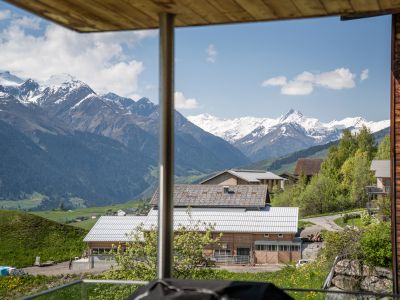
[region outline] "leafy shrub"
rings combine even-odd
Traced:
[[[363,211],[361,214],[361,220],[363,225],[366,226],[371,224],[372,222],[372,217],[367,211]]]
[[[356,228],[350,228],[346,227],[343,231],[337,232],[324,232],[323,237],[326,244],[323,250],[323,255],[329,260],[333,260],[336,256],[341,255],[346,255],[350,258],[356,259],[361,258],[360,242],[361,234],[362,234],[360,230]]]
[[[392,261],[392,254],[391,231],[391,227],[389,222],[384,222],[382,223],[369,225],[365,230],[361,238],[360,242],[362,255],[365,262],[369,265],[374,266],[378,266],[387,267],[391,265]]]
[[[366,226],[361,229],[357,228],[352,228],[346,227],[342,232],[325,232],[323,236],[326,243],[323,253],[326,259],[331,260],[338,255],[347,255],[348,258],[353,259],[359,259],[364,261],[367,265],[374,266],[389,267],[391,264],[392,255],[391,240],[391,227],[389,222],[375,223],[377,219],[372,219],[372,223],[370,225]]]

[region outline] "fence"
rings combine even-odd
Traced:
[[[213,257],[213,259],[216,263],[235,264],[249,264],[251,260],[251,257],[248,255],[217,255]]]

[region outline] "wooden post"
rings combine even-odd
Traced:
[[[391,71],[391,133],[390,131],[391,139],[391,196],[392,210],[391,214],[392,232],[392,246],[393,254],[392,258],[393,266],[393,292],[398,295],[399,291],[399,283],[398,272],[400,255],[398,238],[400,237],[400,165],[400,160],[397,159],[397,154],[400,154],[400,14],[392,14],[392,36]]]

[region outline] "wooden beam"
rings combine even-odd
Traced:
[[[394,14],[392,17],[392,31],[391,76],[391,141],[391,194],[392,210],[391,214],[392,234],[392,247],[393,277],[393,292],[398,295],[399,291],[399,270],[400,247],[399,239],[400,235],[400,192],[398,189],[400,186],[400,161],[397,160],[397,153],[400,148],[400,120],[399,109],[400,111],[400,14]]]

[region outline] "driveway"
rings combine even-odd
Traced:
[[[303,219],[304,221],[308,221],[313,223],[321,229],[324,229],[328,231],[339,231],[343,230],[343,228],[334,223],[334,220],[339,218],[342,217],[342,214],[337,214],[335,215],[323,216]],[[313,229],[311,228],[315,226],[312,226],[305,228],[305,230],[308,229]]]

